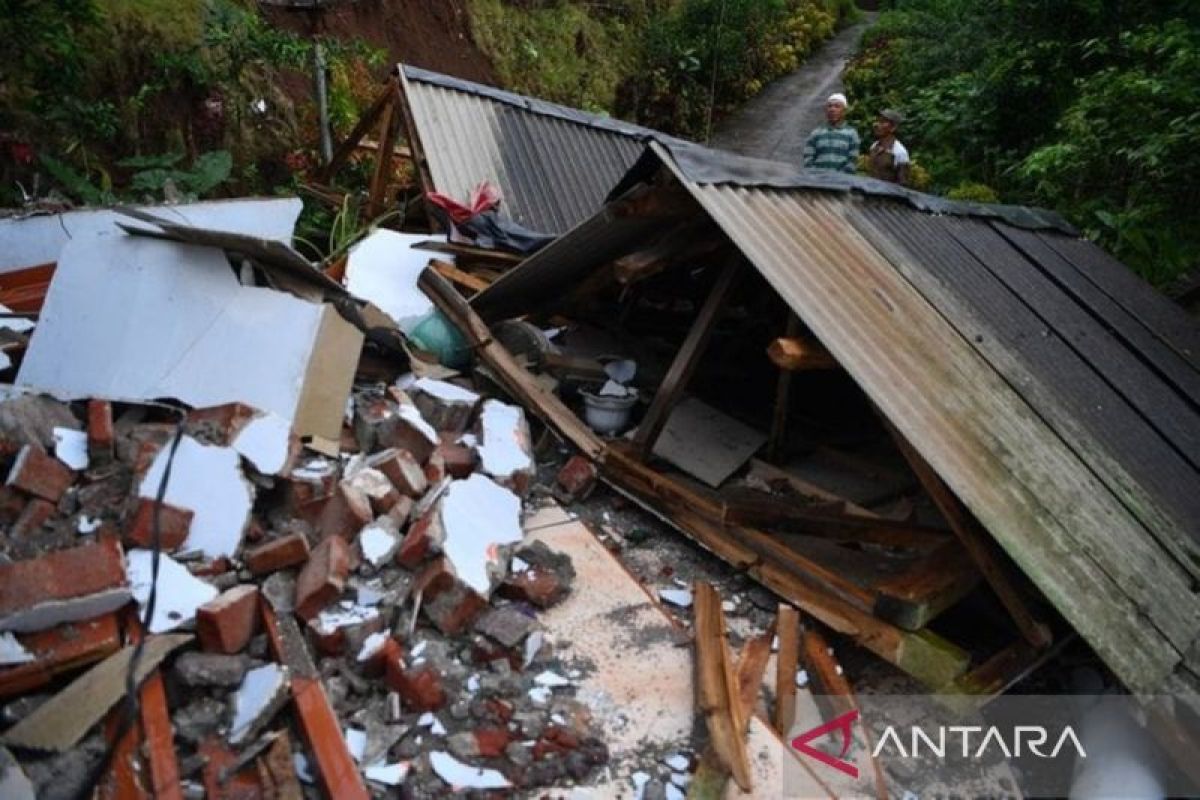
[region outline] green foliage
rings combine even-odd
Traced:
[[[844,77],[853,102],[851,121],[864,131],[879,108],[896,106],[907,114],[901,137],[929,168],[935,189],[959,197],[1053,206],[1152,281],[1161,282],[1195,265],[1200,229],[1193,184],[1200,171],[1200,151],[1191,144],[1200,116],[1200,16],[1193,4],[1171,0],[1150,0],[1135,4],[1103,0],[900,0],[868,33]]]
[[[839,4],[817,0],[681,0],[650,19],[643,36],[640,66],[624,87],[618,112],[637,117],[640,122],[676,133],[701,138],[707,136],[710,121],[758,93],[770,81],[796,69],[815,45],[831,35],[837,23]]]
[[[141,165],[145,167],[133,175],[129,184],[129,191],[157,194],[164,191],[169,183],[183,192],[186,197],[196,198],[207,194],[230,178],[233,166],[232,156],[227,150],[205,152],[197,158],[189,170],[182,170],[173,167],[182,158],[182,154],[175,154],[127,159],[118,163],[122,166],[131,167]]]

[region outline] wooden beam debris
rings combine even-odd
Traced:
[[[768,347],[767,354],[771,361],[782,370],[791,372],[809,370],[831,370],[840,368],[838,363],[828,351],[816,341],[798,336],[785,336],[773,340]]]
[[[678,401],[696,368],[714,328],[717,317],[721,310],[738,273],[742,258],[739,252],[727,260],[653,399],[649,408],[638,427],[634,441],[643,458],[648,456],[672,409]]]
[[[781,603],[778,610],[776,628],[779,643],[777,657],[775,692],[775,706],[774,721],[775,727],[781,736],[787,736],[795,720],[796,677],[798,666],[800,626],[800,616],[798,610],[790,605]]]
[[[740,789],[748,792],[752,790],[751,771],[744,738],[747,716],[743,713],[733,664],[726,637],[727,632],[719,595],[711,585],[699,582],[694,586],[694,613],[698,706],[704,715],[713,750],[720,763],[730,772]]]

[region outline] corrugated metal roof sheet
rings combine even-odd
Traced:
[[[1200,602],[1192,589],[1200,575],[1200,518],[1194,488],[1200,484],[1192,438],[1200,419],[1187,356],[1197,333],[1148,289],[1128,290],[1129,276],[1076,274],[1097,257],[1095,248],[1063,233],[1013,228],[994,213],[933,214],[900,202],[817,186],[754,186],[755,165],[740,165],[723,153],[697,174],[698,151],[689,147],[692,171],[680,168],[670,148],[654,142],[649,150],[676,177],[891,421],[1131,690],[1150,694],[1178,688],[1186,676],[1200,674]],[[527,283],[586,262],[594,269],[611,259],[589,257],[605,233],[602,214],[589,223],[587,249],[568,236],[518,269]]]
[[[655,134],[650,130],[407,66],[402,69],[404,91],[436,191],[463,201],[480,182],[489,180],[499,186],[505,196],[500,212],[528,228],[547,233],[564,233],[600,209],[607,195],[643,151],[645,138]]]

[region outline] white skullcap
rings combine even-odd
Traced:
[[[827,103],[838,103],[848,108],[848,102],[846,96],[842,93],[832,93],[827,100]]]

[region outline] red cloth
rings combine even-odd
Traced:
[[[467,205],[463,205],[454,199],[437,192],[430,192],[425,195],[428,200],[446,211],[454,223],[459,224],[464,223],[476,215],[494,208],[500,204],[502,197],[499,188],[486,181],[479,184],[472,192]]]

